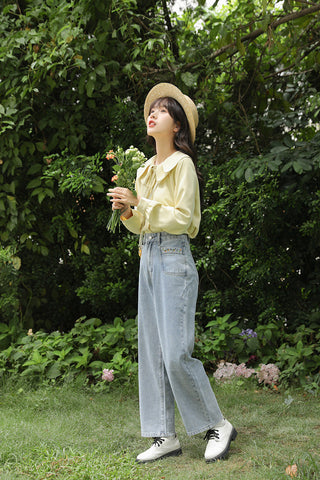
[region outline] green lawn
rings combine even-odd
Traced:
[[[0,395],[0,480],[24,479],[45,479],[82,480],[109,479],[134,480],[138,479],[193,480],[217,479],[222,480],[268,480],[291,479],[285,472],[286,467],[295,462],[298,466],[298,479],[320,479],[320,403],[318,398],[297,393],[279,393],[262,390],[252,385],[242,386],[232,383],[214,387],[221,407],[226,416],[238,429],[238,437],[232,444],[229,459],[207,465],[203,459],[205,444],[201,435],[187,437],[180,419],[177,414],[177,430],[183,449],[183,456],[165,459],[151,464],[139,465],[135,463],[135,456],[142,450],[149,447],[151,441],[140,437],[137,386],[121,388],[111,385],[110,392],[96,393],[78,386],[46,387],[36,390],[3,385]]]

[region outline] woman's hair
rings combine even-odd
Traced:
[[[174,138],[174,145],[176,149],[190,156],[194,163],[198,178],[201,183],[202,177],[197,167],[197,157],[195,149],[191,140],[190,131],[188,121],[184,111],[179,102],[177,102],[174,98],[170,97],[161,97],[156,100],[151,104],[150,109],[151,113],[152,108],[161,106],[165,107],[168,111],[169,115],[173,118],[174,121],[180,125],[180,127]],[[149,135],[147,138],[149,143],[155,147],[155,139]]]

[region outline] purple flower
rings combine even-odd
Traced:
[[[110,382],[114,380],[114,374],[113,376],[114,370],[104,369],[103,372],[102,376],[102,380],[104,380]]]
[[[244,329],[246,330],[242,330],[242,331],[239,335],[244,337],[245,339],[250,338],[257,337],[257,334],[254,330],[250,329]]]

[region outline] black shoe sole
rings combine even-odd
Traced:
[[[211,459],[206,459],[206,463],[212,463],[218,460],[221,460],[227,457],[230,447],[231,441],[233,441],[236,439],[237,435],[237,431],[233,428],[232,432],[231,433],[229,441],[224,451],[219,455]]]
[[[157,458],[149,460],[140,460],[136,459],[136,463],[142,464],[147,463],[149,463],[166,458],[172,456],[178,456],[182,454],[182,450],[180,447],[180,449],[173,451],[167,453]]]

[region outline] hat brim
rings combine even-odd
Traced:
[[[159,83],[152,88],[149,92],[146,98],[144,106],[144,118],[147,125],[147,121],[152,103],[159,98],[168,97],[174,98],[180,104],[184,111],[186,115],[188,121],[192,143],[195,141],[196,128],[198,124],[198,116],[196,107],[193,101],[187,96],[182,93],[179,88],[172,84],[168,83]]]

